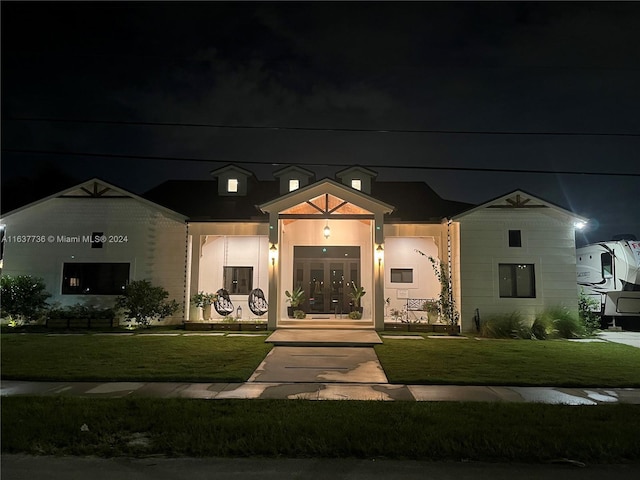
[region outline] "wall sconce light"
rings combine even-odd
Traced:
[[[276,264],[275,263],[278,253],[277,248],[275,244],[272,244],[269,250],[269,255],[271,260],[272,266]]]
[[[379,266],[380,265],[383,259],[384,255],[384,250],[381,244],[380,243],[376,249],[376,250],[375,254],[378,261]]]
[[[326,240],[327,239],[328,239],[331,233],[331,231],[327,220],[327,222],[323,230],[323,234]]]

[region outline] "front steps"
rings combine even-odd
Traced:
[[[383,342],[373,328],[367,330],[343,329],[339,330],[335,329],[283,328],[279,328],[264,341],[275,346],[296,346],[319,347],[370,347]]]

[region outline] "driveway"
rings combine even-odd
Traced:
[[[605,330],[598,334],[598,337],[607,341],[615,343],[619,343],[635,347],[640,349],[640,332],[622,331],[613,331]]]

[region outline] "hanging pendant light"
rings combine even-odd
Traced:
[[[328,239],[331,233],[331,232],[330,228],[328,224],[328,219],[327,222],[323,230],[323,234],[326,240],[327,239]]]

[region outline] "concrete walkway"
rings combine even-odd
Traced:
[[[371,330],[344,331],[302,330],[277,330],[264,341],[276,344],[246,383],[131,382],[37,382],[1,380],[0,385],[0,396],[31,395],[68,395],[96,398],[139,397],[225,399],[297,399],[322,400],[441,401],[524,402],[534,402],[551,404],[590,405],[622,403],[640,404],[640,389],[624,388],[579,388],[545,387],[425,385],[407,385],[389,384],[372,346],[381,341],[377,333]],[[601,339],[640,347],[640,332],[604,332]],[[450,337],[456,340],[469,340],[465,337]]]

